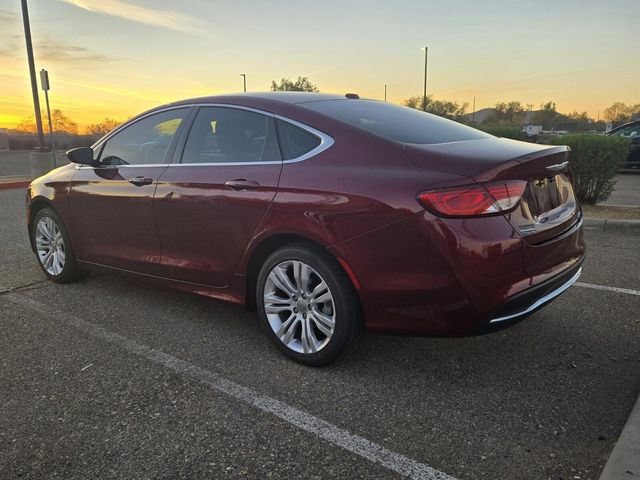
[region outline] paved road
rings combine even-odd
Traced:
[[[398,471],[413,472],[413,478],[439,478],[426,465],[459,479],[597,479],[640,389],[640,296],[575,287],[554,303],[513,328],[484,337],[451,340],[368,335],[358,348],[334,367],[307,369],[284,359],[259,330],[255,315],[235,306],[107,274],[95,274],[76,284],[54,285],[44,279],[28,246],[23,218],[23,191],[0,191],[1,289],[17,288],[0,296],[0,478],[399,478]],[[634,237],[587,231],[590,250],[581,282],[638,290],[640,282],[640,246]]]

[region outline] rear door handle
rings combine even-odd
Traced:
[[[137,177],[130,178],[128,181],[133,184],[137,186],[149,185],[149,184],[153,183],[153,179],[151,178],[141,176],[137,176]]]
[[[225,185],[235,190],[241,190],[254,189],[260,187],[260,183],[256,181],[244,179],[237,179],[233,180],[225,181]]]

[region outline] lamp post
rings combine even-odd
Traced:
[[[427,107],[427,73],[428,51],[428,46],[423,47],[425,51],[424,72],[424,79],[423,100],[423,109],[426,113]]]
[[[51,146],[53,163],[53,167],[56,168],[57,166],[56,152],[55,145],[51,114],[49,101],[48,92],[50,88],[49,78],[47,70],[43,69],[40,72],[41,83],[41,87],[45,94],[47,113],[49,126],[49,130],[51,142]]]
[[[26,46],[30,76],[32,93],[34,106],[35,119],[39,145],[39,150],[41,151],[45,150],[41,116],[39,101],[33,52],[27,0],[21,0],[22,13],[25,36]]]
[[[246,83],[246,74],[242,73],[244,74],[241,74],[239,75],[243,77],[243,82],[244,90],[245,94],[247,90]]]
[[[384,101],[387,102],[387,86],[385,83],[384,88]]]
[[[473,100],[472,117],[472,123],[475,124],[475,110],[476,98],[474,95]]]

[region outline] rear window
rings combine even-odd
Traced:
[[[433,144],[487,138],[491,135],[453,121],[415,109],[378,101],[368,100],[329,100],[304,103],[304,107],[326,115],[377,135],[396,142],[416,144]]]

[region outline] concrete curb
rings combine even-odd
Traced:
[[[11,189],[26,188],[31,182],[31,180],[26,179],[6,181],[2,181],[0,178],[0,190]]]
[[[627,232],[629,233],[640,232],[640,220],[630,220],[608,219],[586,218],[584,220],[584,227],[588,230],[597,230],[605,232]]]
[[[639,397],[619,437],[600,477],[600,480],[631,480],[640,479],[640,397]]]

